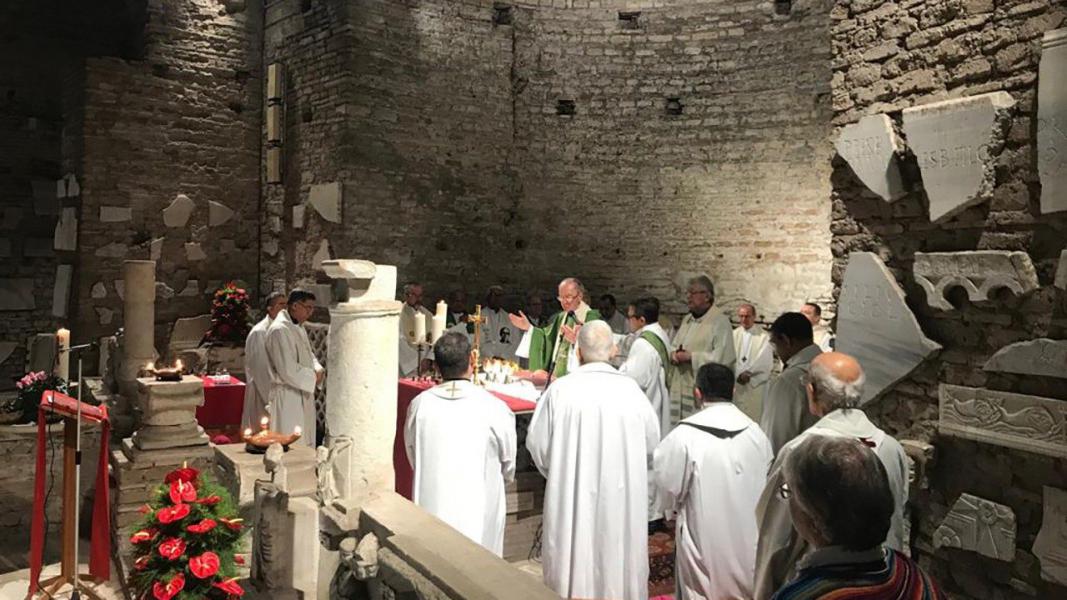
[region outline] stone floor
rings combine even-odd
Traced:
[[[29,569],[22,570],[0,575],[0,600],[24,600],[29,586]],[[111,577],[112,581],[98,584],[83,583],[84,587],[92,590],[103,600],[123,600],[124,597],[117,583],[117,576],[113,569]],[[61,571],[58,563],[43,567],[42,580],[56,575]],[[65,586],[54,598],[58,600],[67,600],[70,596],[71,586]],[[88,573],[88,565],[83,563],[81,572]]]

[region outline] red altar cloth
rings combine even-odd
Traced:
[[[396,432],[394,444],[394,451],[395,491],[406,498],[412,499],[413,470],[407,459],[405,447],[404,430],[409,405],[418,394],[434,385],[432,382],[401,378],[398,383],[398,398]],[[494,392],[490,392],[506,404],[515,413],[532,412],[536,407],[536,403]]]
[[[204,404],[196,409],[196,417],[199,424],[206,429],[239,429],[242,416],[245,388],[245,384],[239,379],[230,374],[229,383],[219,383],[208,377],[202,377],[205,400]]]

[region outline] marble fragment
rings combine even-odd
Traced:
[[[332,258],[328,241],[324,239],[321,241],[318,249],[312,257],[311,265],[313,270],[319,271],[323,270],[323,263],[331,259]]]
[[[73,266],[66,264],[57,265],[53,291],[52,306],[52,315],[58,317],[67,317],[73,272]]]
[[[129,207],[107,206],[101,206],[99,216],[101,222],[113,223],[116,222],[126,222],[132,220],[132,209]]]
[[[209,202],[209,226],[219,226],[229,221],[234,216],[234,211],[222,203],[213,200]]]
[[[206,254],[199,243],[194,242],[184,243],[184,245],[187,261],[194,262],[201,261],[207,258]]]
[[[925,290],[928,304],[933,307],[948,311],[956,308],[943,296],[948,289],[959,286],[963,288],[972,302],[991,300],[996,290],[1006,288],[1016,295],[1028,293],[1039,287],[1036,271],[1028,254],[1020,251],[965,251],[957,252],[915,253],[913,271],[916,282]]]
[[[178,296],[183,297],[196,297],[199,293],[199,283],[197,279],[189,279],[186,284],[180,292],[178,292]]]
[[[36,308],[34,292],[34,280],[30,278],[0,278],[0,311],[31,310]]]
[[[173,288],[163,282],[159,281],[155,282],[156,298],[158,300],[167,300],[172,299],[175,295]]]
[[[78,220],[76,214],[76,208],[70,207],[62,208],[54,233],[53,246],[55,250],[68,251],[75,251],[77,248],[77,240]]]
[[[1067,458],[1067,402],[1043,397],[947,384],[941,384],[939,388],[939,418],[938,427],[941,434],[1061,458]]]
[[[978,553],[991,558],[1004,561],[1013,561],[1015,556],[1016,518],[1011,508],[964,492],[959,498],[934,534],[933,539],[935,547],[953,547]]]
[[[124,301],[125,281],[120,279],[121,280],[115,280],[113,283],[117,296]]]
[[[1062,378],[1067,378],[1067,341],[1041,338],[1034,340],[1014,343],[998,350],[985,364],[983,368],[987,371],[1002,372]]]
[[[164,224],[168,227],[182,227],[186,226],[195,208],[193,201],[183,194],[178,194],[174,200],[163,211],[163,218]]]
[[[837,151],[848,163],[855,174],[870,190],[889,202],[893,202],[906,194],[899,168],[897,154],[902,151],[902,145],[894,130],[891,119],[885,114],[864,116],[858,122],[848,125],[843,128],[835,145]]]
[[[97,315],[99,324],[102,325],[108,325],[112,323],[114,314],[114,310],[104,307],[93,307]]]
[[[1038,86],[1037,164],[1041,186],[1040,208],[1043,214],[1067,210],[1067,28],[1044,32],[1039,69]]]
[[[1063,250],[1060,255],[1054,279],[1054,286],[1059,289],[1063,290],[1067,290],[1067,250]]]
[[[172,353],[193,349],[198,346],[211,326],[211,314],[205,314],[192,317],[176,319],[172,329],[168,345]]]
[[[836,350],[853,355],[864,369],[867,379],[861,404],[865,404],[878,397],[910,372],[942,346],[926,337],[914,315],[906,304],[903,290],[878,256],[867,252],[852,252],[845,273],[838,305]]]
[[[80,196],[80,186],[74,173],[68,173],[65,177],[66,197],[71,198]]]
[[[294,229],[301,229],[304,227],[306,210],[306,205],[295,205],[292,210],[292,220]]]
[[[164,242],[164,238],[154,238],[150,243],[150,260],[158,262],[160,259],[163,247]]]
[[[104,298],[107,296],[107,292],[105,284],[101,281],[96,282],[92,285],[90,294],[91,298],[98,299]]]
[[[1032,552],[1040,561],[1042,579],[1067,587],[1067,491],[1049,486],[1043,486],[1043,511],[1042,526],[1035,539]]]
[[[266,255],[271,257],[275,256],[278,252],[279,248],[278,241],[275,239],[268,239],[262,242],[262,247],[263,251]]]
[[[128,252],[128,248],[126,244],[114,242],[99,248],[94,252],[95,256],[110,258],[124,258]]]
[[[343,193],[343,188],[341,182],[332,182],[332,183],[312,185],[309,194],[309,203],[320,215],[323,219],[335,223],[341,223],[341,212]]]
[[[905,109],[902,113],[903,129],[908,144],[915,153],[929,201],[930,221],[941,221],[991,197],[995,181],[994,166],[1006,135],[1005,124],[1016,101],[1007,92],[998,91],[969,97],[948,100]]]

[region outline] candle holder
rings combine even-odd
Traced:
[[[143,368],[144,372],[155,377],[157,381],[163,381],[172,382],[181,381],[184,374],[184,369],[181,360],[177,360],[173,366],[167,367],[157,367],[154,363],[150,363]]]
[[[269,430],[269,421],[267,417],[262,417],[260,424],[260,431],[253,433],[251,428],[246,428],[242,434],[241,438],[246,444],[245,450],[249,453],[256,454],[263,454],[272,444],[277,443],[281,445],[285,451],[288,451],[290,445],[300,439],[302,432],[298,426],[292,434],[285,434]]]

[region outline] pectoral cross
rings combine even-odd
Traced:
[[[473,369],[473,374],[474,382],[478,383],[478,376],[480,365],[480,346],[481,326],[487,319],[482,315],[480,303],[475,308],[474,314],[468,316],[468,323],[472,324],[474,328],[474,338],[472,351]]]

